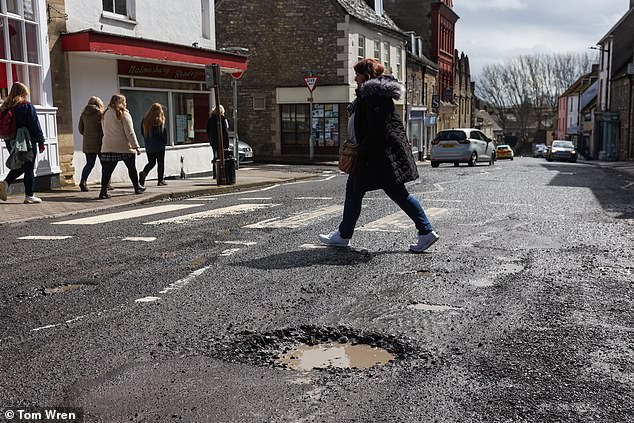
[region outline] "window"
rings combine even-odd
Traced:
[[[366,40],[364,35],[359,34],[358,37],[358,60],[365,58],[365,44]]]
[[[400,47],[396,49],[396,77],[400,82],[402,79],[402,64],[401,66],[402,58],[402,50]]]
[[[33,0],[14,1],[2,0],[0,4],[2,7],[0,13],[0,96],[5,99],[12,84],[17,81],[25,83],[31,91],[30,99],[33,104],[42,104],[43,95],[41,61],[40,29],[36,18]]]
[[[210,0],[201,0],[201,4],[202,26],[202,38],[209,40],[211,31],[210,22]]]
[[[266,108],[266,102],[264,97],[253,97],[253,110],[265,110]]]
[[[386,73],[390,73],[391,72],[390,61],[390,47],[389,43],[385,42],[383,42],[382,51],[382,62]]]
[[[339,146],[339,115],[339,104],[314,104],[313,108],[312,123],[312,134],[314,141],[316,147],[332,147]]]
[[[381,48],[380,41],[376,40],[374,42],[374,54],[373,58],[377,60],[380,60],[381,58]]]
[[[304,152],[308,150],[310,130],[310,120],[309,116],[310,112],[310,106],[306,104],[281,104],[282,139],[281,137],[283,153],[293,153]]]
[[[108,12],[119,15],[128,16],[128,9],[127,0],[102,0],[103,10],[104,12]]]

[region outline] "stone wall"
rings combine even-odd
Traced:
[[[259,158],[276,158],[280,151],[280,112],[276,103],[276,87],[305,87],[303,78],[311,71],[319,75],[319,86],[345,84],[343,75],[338,75],[337,69],[344,66],[337,56],[345,48],[337,42],[344,32],[337,30],[337,23],[344,22],[345,14],[335,0],[318,0],[307,2],[280,0],[246,2],[242,0],[222,0],[217,2],[215,11],[216,21],[217,48],[230,47],[244,47],[249,49],[248,69],[238,82],[238,132],[241,139],[252,145]],[[233,110],[230,76],[224,76],[222,81],[221,102],[225,105],[227,118],[231,121]],[[253,110],[254,98],[264,98],[265,110]]]
[[[54,10],[50,15],[48,29],[54,106],[58,108],[57,115],[60,168],[61,168],[60,185],[74,184],[73,177],[74,171],[73,162],[74,146],[72,114],[70,92],[70,82],[67,58],[62,49],[60,34],[66,30],[66,22],[63,16],[65,12],[65,0],[47,0],[46,4],[51,6]]]

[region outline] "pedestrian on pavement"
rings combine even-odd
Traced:
[[[224,149],[229,148],[229,137],[228,133],[229,123],[225,116],[225,111],[224,106],[220,105],[212,109],[207,122],[207,134],[209,142],[212,148],[214,161],[218,160],[218,148],[219,144],[218,133],[218,125],[221,124],[223,143]],[[215,179],[215,166],[212,166],[213,176]]]
[[[148,159],[148,163],[139,174],[139,184],[145,187],[145,180],[147,176],[157,163],[158,182],[158,186],[168,185],[164,179],[164,162],[167,139],[167,134],[165,126],[165,117],[162,105],[159,103],[153,103],[147,111],[142,121],[142,132],[145,142],[145,148]]]
[[[25,195],[24,203],[30,204],[41,203],[41,198],[34,196],[35,181],[34,172],[34,167],[38,152],[43,153],[45,148],[44,141],[44,137],[35,108],[27,99],[30,93],[26,85],[17,81],[12,86],[8,95],[0,107],[0,113],[11,108],[13,112],[17,130],[15,139],[5,141],[8,150],[12,152],[12,145],[14,145],[20,140],[28,142],[25,147],[28,157],[23,154],[24,159],[22,163],[21,167],[10,170],[4,181],[0,182],[0,199],[6,202],[9,185],[15,182],[17,178],[24,174],[23,180]]]
[[[133,126],[132,118],[128,110],[125,96],[118,94],[114,94],[111,99],[107,109],[104,113],[102,122],[103,134],[101,153],[102,170],[101,189],[98,199],[106,199],[111,197],[107,192],[107,185],[118,162],[123,161],[127,168],[129,176],[134,188],[136,194],[140,194],[146,190],[139,182],[135,162],[136,160],[135,155],[141,155],[140,148]]]
[[[101,154],[102,138],[103,138],[102,119],[104,111],[104,103],[99,97],[91,96],[80,117],[78,130],[83,137],[83,141],[82,150],[86,158],[86,163],[83,168],[79,185],[81,191],[85,192],[89,190],[87,186],[87,180],[95,165],[97,157]]]
[[[346,188],[343,217],[338,229],[326,235],[319,235],[320,242],[330,246],[348,247],[361,211],[363,198],[367,191],[381,189],[412,219],[418,232],[417,242],[409,246],[410,251],[417,253],[423,252],[439,239],[418,200],[408,192],[404,184],[418,178],[418,172],[401,118],[395,109],[394,100],[400,99],[404,90],[403,86],[391,76],[383,75],[384,66],[374,59],[362,59],[354,65],[357,98],[349,106],[348,138],[359,145],[354,172],[348,176]]]

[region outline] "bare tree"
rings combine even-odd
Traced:
[[[587,53],[561,53],[555,54],[522,55],[510,59],[500,64],[492,64],[485,66],[476,84],[476,92],[479,98],[489,104],[500,125],[505,133],[512,120],[518,133],[518,145],[528,141],[528,129],[534,127],[542,130],[542,123],[546,115],[551,115],[557,105],[558,98],[579,76],[590,71],[591,65],[594,61],[594,55]]]

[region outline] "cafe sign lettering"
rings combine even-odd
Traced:
[[[118,60],[118,73],[120,76],[141,77],[145,77],[180,80],[201,81],[205,81],[204,69],[197,69],[184,67],[172,66],[154,63],[149,63],[135,62]]]

